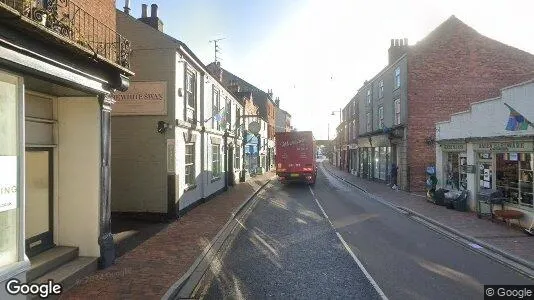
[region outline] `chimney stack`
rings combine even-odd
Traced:
[[[157,4],[152,4],[151,7],[151,18],[158,18],[158,8]]]
[[[393,63],[398,59],[405,53],[407,52],[408,46],[408,40],[409,39],[406,38],[402,39],[391,39],[391,43],[390,47],[388,51],[389,61],[389,66]]]
[[[147,4],[142,4],[142,13],[141,18],[147,18]]]
[[[129,15],[130,13],[130,0],[125,0],[124,13]]]
[[[149,18],[147,14],[147,9],[148,9],[146,4],[142,4],[142,14],[140,19],[139,20],[144,23],[150,26],[159,31],[163,32],[163,22],[159,19],[158,14],[158,8],[157,4],[151,4],[151,15]]]

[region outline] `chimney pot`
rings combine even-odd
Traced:
[[[125,0],[124,13],[129,14],[130,12],[130,0]]]
[[[158,16],[158,8],[157,4],[151,4],[151,17],[153,18],[157,18]]]
[[[147,4],[142,4],[142,13],[141,17],[143,18],[147,18]]]
[[[393,47],[394,45],[394,39],[391,39],[391,45],[389,46]]]
[[[408,39],[406,38],[404,38],[404,46],[408,46]]]

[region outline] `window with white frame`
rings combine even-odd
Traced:
[[[371,114],[372,113],[368,112],[366,114],[366,128],[367,132],[371,132],[372,128],[372,121]]]
[[[384,95],[384,84],[383,80],[380,80],[378,86],[378,97],[379,99],[383,97]]]
[[[353,120],[353,139],[356,139],[357,137],[357,132],[356,128],[357,130],[356,124],[356,120]]]
[[[185,94],[186,112],[186,118],[185,118],[187,122],[196,122],[196,76],[192,71],[188,70],[186,73],[186,90]]]
[[[226,113],[225,119],[226,125],[225,129],[229,131],[232,129],[231,110],[231,100],[226,97],[225,100],[225,115]]]
[[[399,88],[401,83],[400,82],[401,78],[400,77],[400,67],[398,67],[395,69],[394,78],[394,89],[395,89]]]
[[[186,143],[185,146],[185,183],[188,187],[189,186],[195,185],[196,181],[195,160],[195,143]]]
[[[379,121],[378,126],[379,129],[383,129],[384,127],[384,111],[383,106],[379,106],[378,109],[378,117]]]
[[[221,172],[220,163],[220,145],[218,144],[212,144],[211,148],[212,150],[212,179],[220,178],[219,177]]]
[[[217,116],[220,110],[220,91],[213,84],[212,97],[212,128],[218,130],[220,130],[220,120]]]
[[[353,101],[353,111],[355,115],[356,113],[356,101]]]
[[[234,168],[237,169],[241,169],[241,148],[238,146],[236,146],[235,149],[235,159]]]
[[[238,137],[241,136],[241,124],[242,126],[241,112],[240,108],[236,105],[236,123],[235,121],[236,127],[236,134]]]
[[[372,99],[372,96],[371,89],[368,89],[367,92],[367,103],[370,104]]]
[[[394,118],[394,123],[395,125],[399,125],[401,122],[401,105],[400,98],[398,98],[394,100],[394,113],[395,111]]]

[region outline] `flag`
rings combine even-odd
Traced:
[[[219,110],[216,114],[212,115],[213,116],[204,121],[205,122],[207,122],[211,120],[212,119],[214,119],[216,121],[221,121],[221,120],[223,117],[225,112],[225,108],[223,108]]]
[[[511,131],[526,130],[528,127],[530,125],[534,127],[534,125],[529,121],[522,115],[508,104],[504,103],[504,105],[508,107],[510,111],[508,122],[505,129],[508,131]]]

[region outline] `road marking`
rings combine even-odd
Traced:
[[[335,229],[334,225],[333,224],[327,215],[322,206],[319,202],[315,194],[311,188],[312,187],[308,186],[311,193],[315,201],[319,207],[325,217],[332,227]]]
[[[367,271],[363,265],[353,252],[340,234],[336,230],[336,234],[341,241],[345,248],[349,253],[370,282],[382,299],[386,300],[388,299],[387,297],[372,277]]]
[[[354,253],[350,248],[341,235],[336,229],[330,220],[330,219],[324,210],[310,186],[309,185],[309,189],[315,201],[318,205],[320,209],[333,228],[337,236],[340,240],[345,248],[357,264],[376,291],[380,296],[384,300],[389,300],[385,294],[381,289],[376,282],[368,272],[360,261]]]

